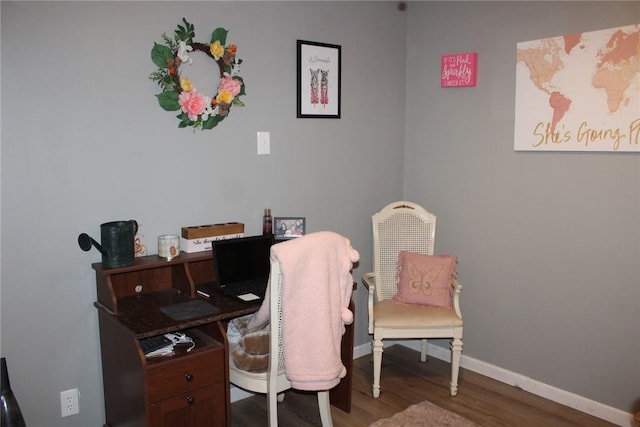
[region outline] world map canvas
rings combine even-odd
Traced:
[[[568,35],[518,43],[517,50],[515,122],[514,150],[543,151],[601,151],[640,152],[640,23],[616,28]]]

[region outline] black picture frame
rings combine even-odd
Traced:
[[[303,40],[297,40],[297,118],[341,118],[341,46],[337,45]]]
[[[306,217],[275,217],[273,224],[273,233],[276,240],[286,240],[300,237],[306,234]]]

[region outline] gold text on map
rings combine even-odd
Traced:
[[[532,146],[535,148],[551,144],[559,145],[564,143],[568,144],[575,143],[581,144],[587,147],[596,144],[612,144],[612,149],[615,151],[619,150],[621,144],[627,141],[629,145],[640,145],[640,117],[630,122],[626,134],[622,128],[593,127],[586,121],[582,121],[576,130],[566,130],[563,125],[561,130],[556,130],[551,122],[538,122],[533,131],[534,140]]]
[[[577,137],[577,141],[580,143],[584,143],[586,147],[593,142],[600,142],[613,141],[613,150],[617,151],[619,148],[621,140],[627,136],[621,133],[620,128],[610,128],[612,129],[604,128],[602,129],[590,128],[587,122],[582,122],[578,128]]]
[[[549,122],[546,123],[546,127],[544,122],[539,122],[535,127],[533,133],[534,136],[537,137],[537,142],[533,142],[533,147],[538,147],[543,144],[553,143],[554,144],[560,144],[563,142],[569,142],[571,138],[571,134],[570,131],[559,132],[554,130],[552,124]]]
[[[631,122],[629,126],[629,143],[632,144],[636,144],[636,145],[640,144],[640,118]]]

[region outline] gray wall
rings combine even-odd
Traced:
[[[590,31],[640,22],[639,2],[564,2],[504,2],[411,3],[408,10],[406,138],[405,147],[404,196],[419,202],[438,215],[437,251],[458,254],[465,333],[463,354],[533,378],[544,383],[628,411],[640,409],[640,345],[637,337],[640,324],[640,163],[639,154],[514,152],[515,48],[517,42],[583,31]],[[438,60],[442,54],[476,51],[479,57],[478,85],[474,88],[440,89]]]
[[[637,3],[565,3],[410,3],[407,13],[397,11],[396,2],[1,2],[2,116],[1,213],[1,353],[7,357],[13,386],[30,426],[94,426],[104,422],[94,278],[90,263],[100,260],[97,252],[82,253],[74,241],[81,231],[98,237],[100,222],[133,218],[142,224],[143,241],[154,254],[157,234],[179,231],[180,226],[232,220],[245,222],[248,234],[259,233],[262,208],[271,207],[276,215],[306,215],[310,231],[330,229],[347,235],[363,258],[355,277],[370,269],[370,215],[391,200],[405,197],[418,201],[438,215],[438,251],[459,254],[465,319],[465,354],[630,412],[638,385],[639,266],[640,167],[638,155],[514,153],[512,147],[515,68],[514,51],[516,41],[639,22]],[[177,128],[177,119],[156,105],[157,86],[146,77],[154,68],[148,53],[163,32],[171,32],[183,16],[196,25],[196,40],[204,41],[215,26],[225,26],[244,61],[241,74],[247,83],[246,108],[236,108],[218,128],[203,133]],[[296,38],[343,45],[342,120],[295,119],[295,43]],[[479,51],[481,81],[476,89],[440,90],[438,64],[441,53]],[[81,389],[80,415],[60,419],[59,391],[74,387]],[[357,345],[367,343],[365,291],[357,289]],[[271,131],[272,155],[256,157],[256,131]],[[174,176],[160,175],[159,169],[173,164]]]
[[[75,240],[83,231],[99,239],[99,223],[111,220],[136,218],[150,253],[157,253],[156,235],[179,231],[181,226],[226,221],[244,221],[248,235],[260,233],[263,208],[270,207],[276,216],[306,215],[309,231],[333,230],[348,236],[364,260],[353,276],[358,277],[371,266],[370,214],[388,201],[401,197],[404,129],[405,16],[393,3],[223,2],[2,2],[2,354],[7,357],[12,382],[29,426],[95,426],[103,423],[102,382],[97,324],[95,278],[90,264],[100,259],[98,251],[81,252]],[[147,77],[155,68],[150,58],[151,48],[164,32],[171,33],[184,16],[196,26],[196,41],[207,41],[215,26],[229,28],[228,41],[237,44],[247,91],[244,108],[234,108],[228,118],[213,131],[199,132],[178,128],[175,116],[156,105],[157,85]],[[342,119],[296,119],[296,38],[342,45]],[[60,419],[59,391],[75,387],[81,389],[80,415]],[[357,343],[366,342],[366,308],[362,289],[357,290]],[[256,156],[256,131],[271,131],[272,155]]]

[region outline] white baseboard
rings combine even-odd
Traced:
[[[496,380],[580,411],[623,427],[634,427],[633,414],[612,407],[538,381],[531,378],[473,358],[466,356],[462,353],[461,362],[461,367]],[[444,361],[450,361],[450,350],[431,344],[428,348],[428,355]],[[400,344],[420,352],[420,340],[402,340],[396,341],[388,340],[384,345]],[[370,344],[366,344],[357,352],[353,351],[361,356],[370,353]],[[464,388],[464,384],[460,384],[460,388]]]

